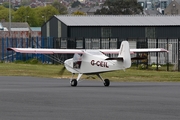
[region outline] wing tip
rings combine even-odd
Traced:
[[[13,50],[12,48],[8,47],[7,49],[8,51]]]

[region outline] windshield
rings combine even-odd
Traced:
[[[100,52],[101,51],[95,50],[88,50],[87,52],[93,55],[105,55]]]

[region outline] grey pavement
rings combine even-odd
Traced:
[[[93,80],[89,80],[85,81],[79,83],[77,87],[71,87],[68,79],[63,79],[44,78],[30,77],[22,77],[18,76],[14,77],[0,76],[0,120],[83,120],[149,120],[180,120],[180,83],[176,82],[111,82],[111,85],[108,87],[104,87],[102,82]]]

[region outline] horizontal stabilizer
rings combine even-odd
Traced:
[[[117,57],[115,58],[108,58],[104,60],[114,60],[123,61],[123,57]]]

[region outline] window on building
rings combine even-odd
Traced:
[[[101,37],[111,37],[112,36],[111,31],[111,27],[102,27],[101,32]]]
[[[156,36],[155,32],[156,34],[155,29],[155,27],[146,27],[145,30],[145,36],[148,38],[155,38]]]

